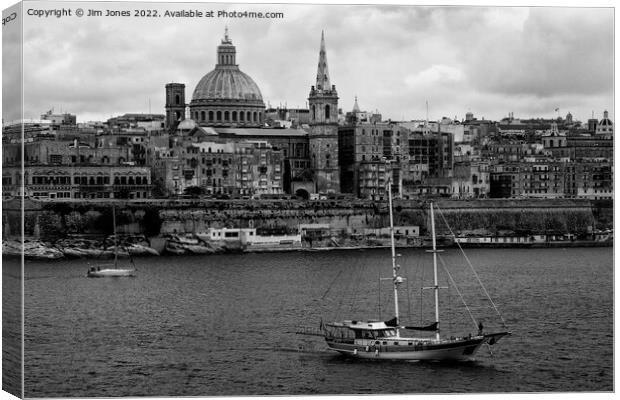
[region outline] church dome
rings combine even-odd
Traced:
[[[195,88],[190,105],[190,116],[201,126],[240,127],[258,127],[263,126],[265,107],[260,89],[251,77],[241,71],[236,63],[236,49],[229,37],[227,29],[225,35],[217,49],[217,61],[215,69],[204,75]]]
[[[193,93],[192,100],[221,99],[225,99],[259,101],[263,100],[259,87],[250,76],[244,73],[236,66],[218,66],[215,69],[207,74],[200,80]]]
[[[613,124],[608,115],[608,111],[605,110],[603,119],[599,122],[599,125],[604,126],[612,126]]]
[[[608,111],[605,110],[604,113],[603,119],[597,124],[595,133],[598,135],[612,135],[614,130],[613,126],[613,122],[609,119]]]

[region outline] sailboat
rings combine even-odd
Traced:
[[[400,326],[399,309],[398,304],[399,286],[405,280],[398,273],[394,240],[394,227],[393,218],[391,185],[388,181],[388,190],[392,262],[392,278],[386,278],[391,280],[393,285],[394,313],[395,317],[387,321],[367,320],[368,321],[350,320],[321,324],[319,335],[323,336],[329,349],[351,357],[366,359],[399,360],[435,360],[439,361],[450,360],[462,360],[471,358],[484,344],[493,345],[506,335],[510,335],[509,331],[487,333],[483,331],[483,326],[479,322],[477,334],[459,337],[441,337],[440,332],[439,305],[439,289],[443,288],[438,285],[437,254],[435,227],[433,204],[430,204],[430,210],[432,241],[433,267],[434,283],[432,287],[423,288],[434,290],[435,321],[427,326]],[[434,336],[408,336],[403,333],[407,330],[433,332]]]
[[[112,277],[131,277],[135,276],[135,268],[118,268],[118,248],[116,227],[115,208],[113,205],[112,210],[113,218],[114,258],[114,262],[112,266],[108,267],[104,266],[90,267],[88,271],[86,276],[95,278]]]

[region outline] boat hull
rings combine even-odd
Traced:
[[[363,343],[348,343],[335,339],[326,338],[326,342],[329,348],[342,354],[351,357],[365,359],[396,360],[423,361],[421,360],[437,361],[466,360],[474,356],[482,344],[486,343],[493,344],[504,334],[493,334],[491,335],[478,336],[456,340],[446,340],[438,342],[424,343],[415,343],[408,345],[407,340],[403,341],[398,345],[367,345]]]
[[[135,277],[135,270],[131,269],[100,269],[102,270],[90,271],[87,272],[87,277],[97,278],[114,277]]]

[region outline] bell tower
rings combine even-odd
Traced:
[[[309,128],[310,165],[314,173],[315,191],[329,193],[340,193],[338,150],[338,96],[335,85],[331,85],[328,68],[325,45],[324,33],[322,32],[316,80],[316,85],[311,87],[309,97],[310,119]]]
[[[165,109],[166,113],[165,128],[167,130],[175,128],[179,121],[185,119],[185,84],[177,83],[169,83],[165,85],[166,95],[166,100]]]

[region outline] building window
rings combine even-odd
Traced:
[[[179,105],[180,103],[180,96],[177,94],[175,97],[175,104]]]
[[[229,111],[225,111],[224,114],[224,119],[225,121],[229,121],[230,120]]]
[[[244,112],[242,111],[240,112],[239,113],[239,119],[240,121],[244,121]]]
[[[237,120],[237,113],[238,112],[234,111],[232,113],[232,121],[236,122]]]
[[[222,115],[221,111],[217,111],[216,115],[216,119],[217,121],[221,121],[222,119]]]
[[[253,122],[257,122],[257,112],[254,112],[253,115]]]
[[[246,114],[246,120],[249,122],[251,122],[251,112],[248,111]]]
[[[330,119],[330,107],[329,105],[325,105],[325,119],[328,120]]]
[[[315,105],[312,105],[312,118],[313,120],[316,119],[316,112]]]

